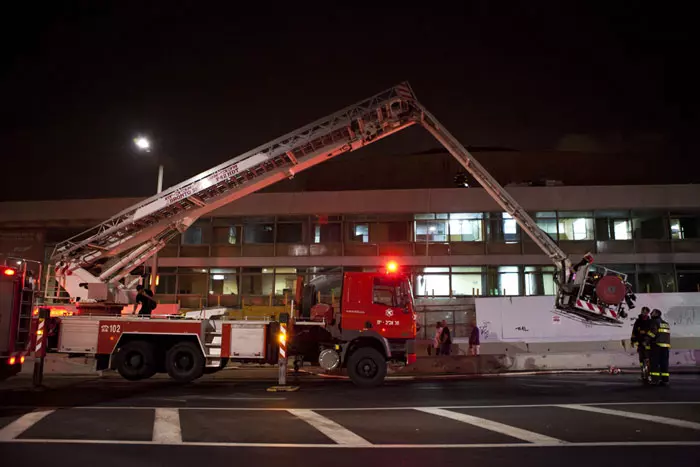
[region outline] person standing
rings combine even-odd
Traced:
[[[440,340],[441,344],[441,355],[450,355],[452,342],[450,330],[447,326],[446,320],[443,320],[441,324],[442,324],[441,338]]]
[[[655,309],[651,312],[651,317],[649,329],[647,332],[647,340],[650,344],[651,349],[650,354],[650,373],[652,384],[664,385],[669,383],[669,358],[671,343],[670,325],[666,321],[661,318],[661,310]]]
[[[646,337],[651,322],[649,317],[650,309],[646,306],[642,308],[641,312],[634,322],[631,338],[630,339],[632,346],[636,345],[638,354],[641,373],[641,378],[644,383],[649,383],[649,359],[650,347]]]
[[[442,326],[440,322],[437,322],[436,325],[435,330],[435,334],[433,340],[433,347],[435,350],[435,355],[438,356],[441,354],[441,342]]]
[[[476,323],[474,323],[470,334],[469,341],[469,355],[476,356],[480,355],[480,331]]]

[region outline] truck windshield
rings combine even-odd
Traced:
[[[410,301],[410,286],[407,279],[402,277],[375,277],[373,285],[373,303],[394,307],[406,307]]]

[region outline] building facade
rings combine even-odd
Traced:
[[[157,297],[162,303],[179,303],[184,309],[217,305],[236,309],[248,305],[280,305],[290,300],[300,275],[307,281],[322,275],[340,278],[343,271],[376,270],[392,259],[413,276],[414,295],[423,299],[434,299],[448,307],[450,301],[463,304],[466,297],[549,295],[554,294],[553,267],[549,260],[481,188],[426,189],[269,193],[253,194],[199,219],[190,229],[171,242],[159,254]],[[639,293],[700,292],[700,187],[692,185],[592,186],[514,187],[508,190],[573,259],[592,251],[598,263],[626,273]],[[47,201],[0,203],[0,254],[47,260],[55,243],[88,228],[140,200],[122,199]],[[446,313],[458,336],[467,330],[467,312]],[[339,288],[323,292],[337,298]],[[141,267],[134,274],[147,274],[149,269]],[[434,320],[423,317],[424,324]]]

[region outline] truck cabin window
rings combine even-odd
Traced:
[[[373,303],[386,306],[395,307],[404,307],[407,303],[407,299],[404,292],[405,288],[402,285],[402,279],[392,278],[375,277],[373,284]]]

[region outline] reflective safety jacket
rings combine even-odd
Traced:
[[[651,320],[648,316],[646,317],[640,314],[635,321],[632,332],[631,339],[630,339],[632,344],[637,344],[641,345],[645,342],[647,332],[649,329]]]
[[[671,341],[670,326],[667,322],[660,318],[652,319],[650,325],[649,329],[646,334],[648,341],[651,346],[670,348],[671,346]]]

